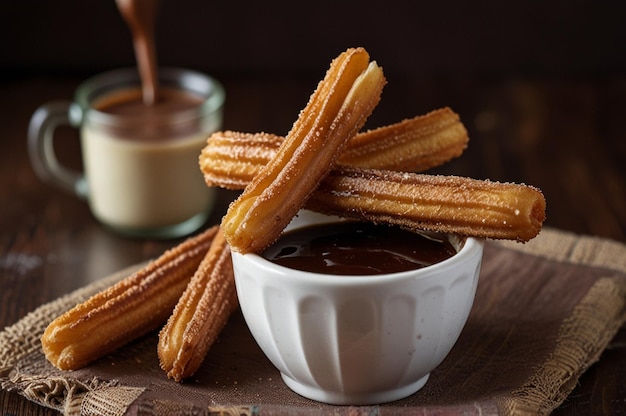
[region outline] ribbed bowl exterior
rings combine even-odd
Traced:
[[[481,265],[483,242],[468,238],[462,249],[450,259],[431,267],[413,271],[379,276],[336,276],[307,273],[278,266],[255,255],[233,253],[237,290],[243,314],[253,336],[265,354],[279,371],[288,386],[303,396],[326,403],[360,405],[387,402],[405,397],[420,389],[426,382],[429,374],[447,356],[460,334],[472,307]]]

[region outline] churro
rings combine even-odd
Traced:
[[[359,134],[349,139],[336,164],[346,166],[420,172],[442,164],[462,154],[469,140],[467,132],[458,115],[447,107]],[[208,186],[218,186],[230,189],[243,189],[273,157],[284,138],[276,135],[265,133],[248,134],[230,131],[220,131],[211,135],[200,156],[199,165]]]
[[[157,328],[165,323],[192,276],[208,250],[218,228],[215,226],[167,251],[158,258],[135,273],[72,308],[51,322],[41,337],[42,347],[45,355],[52,364],[63,370],[75,370],[135,339]]]
[[[440,165],[462,154],[468,143],[468,133],[459,116],[449,108],[445,107],[431,112],[359,134],[349,141],[347,146],[340,156],[337,164],[354,167],[385,169],[401,171],[423,171]]]
[[[230,250],[221,232],[218,232],[208,252],[177,303],[173,313],[160,333],[157,350],[161,368],[175,381],[180,381],[194,374],[200,366],[213,343],[233,312],[238,306]]]
[[[532,239],[539,233],[545,218],[546,201],[540,190],[534,187],[520,184],[504,183],[453,176],[433,175],[354,168],[334,169],[324,180],[307,203],[307,208],[323,213],[397,225],[412,229],[451,233],[483,238],[516,240],[522,242]]]
[[[369,54],[362,48],[354,48],[346,51],[334,59],[325,77],[320,83],[274,156],[246,187],[242,194],[231,205],[221,223],[224,234],[232,250],[244,253],[259,251],[274,241],[297,212],[331,167],[347,140],[355,135],[362,127],[379,100],[385,80],[382,70],[375,62],[369,62]]]

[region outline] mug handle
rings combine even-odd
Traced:
[[[28,131],[28,147],[31,164],[37,175],[41,180],[48,182],[74,194],[84,200],[87,196],[87,186],[84,174],[67,168],[60,164],[54,151],[53,141],[54,131],[58,126],[65,125],[77,127],[82,122],[82,111],[78,105],[68,101],[58,101],[45,104],[37,109],[31,118]]]

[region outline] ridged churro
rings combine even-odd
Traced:
[[[244,189],[263,168],[275,155],[277,150],[284,141],[284,137],[267,133],[244,133],[229,131],[219,131],[214,133],[208,138],[206,146],[202,150],[199,160],[200,167],[207,185],[236,190]]]
[[[420,172],[442,164],[462,154],[469,140],[467,132],[458,115],[450,109],[446,107],[396,123],[358,134],[349,140],[337,160],[337,164],[346,166]],[[243,189],[273,157],[284,138],[276,135],[265,133],[248,134],[230,131],[220,131],[211,135],[200,156],[199,164],[208,186],[218,186],[230,189]]]
[[[325,77],[320,83],[274,156],[252,180],[238,199],[232,203],[221,223],[224,234],[232,250],[244,253],[259,251],[274,241],[317,186],[333,164],[347,140],[355,135],[362,127],[379,100],[385,80],[382,70],[375,62],[369,62],[369,54],[362,48],[351,48],[334,59]]]
[[[504,183],[453,176],[432,175],[354,168],[342,168],[331,171],[309,200],[305,207],[323,213],[397,225],[407,228],[459,234],[476,237],[498,239],[510,239],[524,242],[533,238],[539,233],[545,218],[546,201],[540,190],[534,187],[520,184]]]
[[[42,347],[45,355],[52,364],[63,370],[72,370],[77,369],[131,341],[157,328],[166,322],[189,281],[208,250],[218,230],[215,226],[167,251],[158,258],[135,273],[72,308],[51,322],[41,337]]]
[[[175,381],[180,381],[194,374],[203,361],[207,353],[238,304],[235,286],[230,250],[221,232],[218,232],[208,252],[177,303],[173,313],[160,333],[157,350],[161,368]]]
[[[339,157],[338,164],[353,167],[384,169],[403,171],[423,171],[440,165],[462,154],[466,147],[469,139],[467,130],[460,120],[459,115],[446,107],[431,112],[359,134],[349,141],[345,149]]]

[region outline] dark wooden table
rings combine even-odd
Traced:
[[[548,202],[548,226],[626,242],[626,130],[623,126],[626,113],[626,78],[576,79],[503,77],[474,79],[437,77],[413,80],[390,74],[383,99],[368,123],[369,127],[390,123],[443,106],[449,106],[460,114],[470,133],[470,146],[462,157],[440,168],[434,172],[533,184],[543,189]],[[178,241],[134,240],[112,234],[94,220],[86,204],[41,182],[30,167],[26,147],[26,134],[29,118],[37,106],[48,100],[70,98],[81,77],[48,77],[31,75],[0,81],[0,327],[10,325],[38,306],[124,267],[156,256]],[[248,78],[217,74],[227,89],[225,128],[244,131],[286,132],[316,84],[318,73],[308,78]],[[623,376],[626,372],[626,331],[622,330],[598,362],[584,374],[575,390],[555,415],[625,414],[626,392]],[[2,415],[47,415],[55,412],[38,407],[15,393],[0,392],[0,411]],[[57,147],[64,163],[80,168],[79,147],[76,132],[68,128],[59,132]],[[233,194],[224,191],[209,222],[217,223]]]

